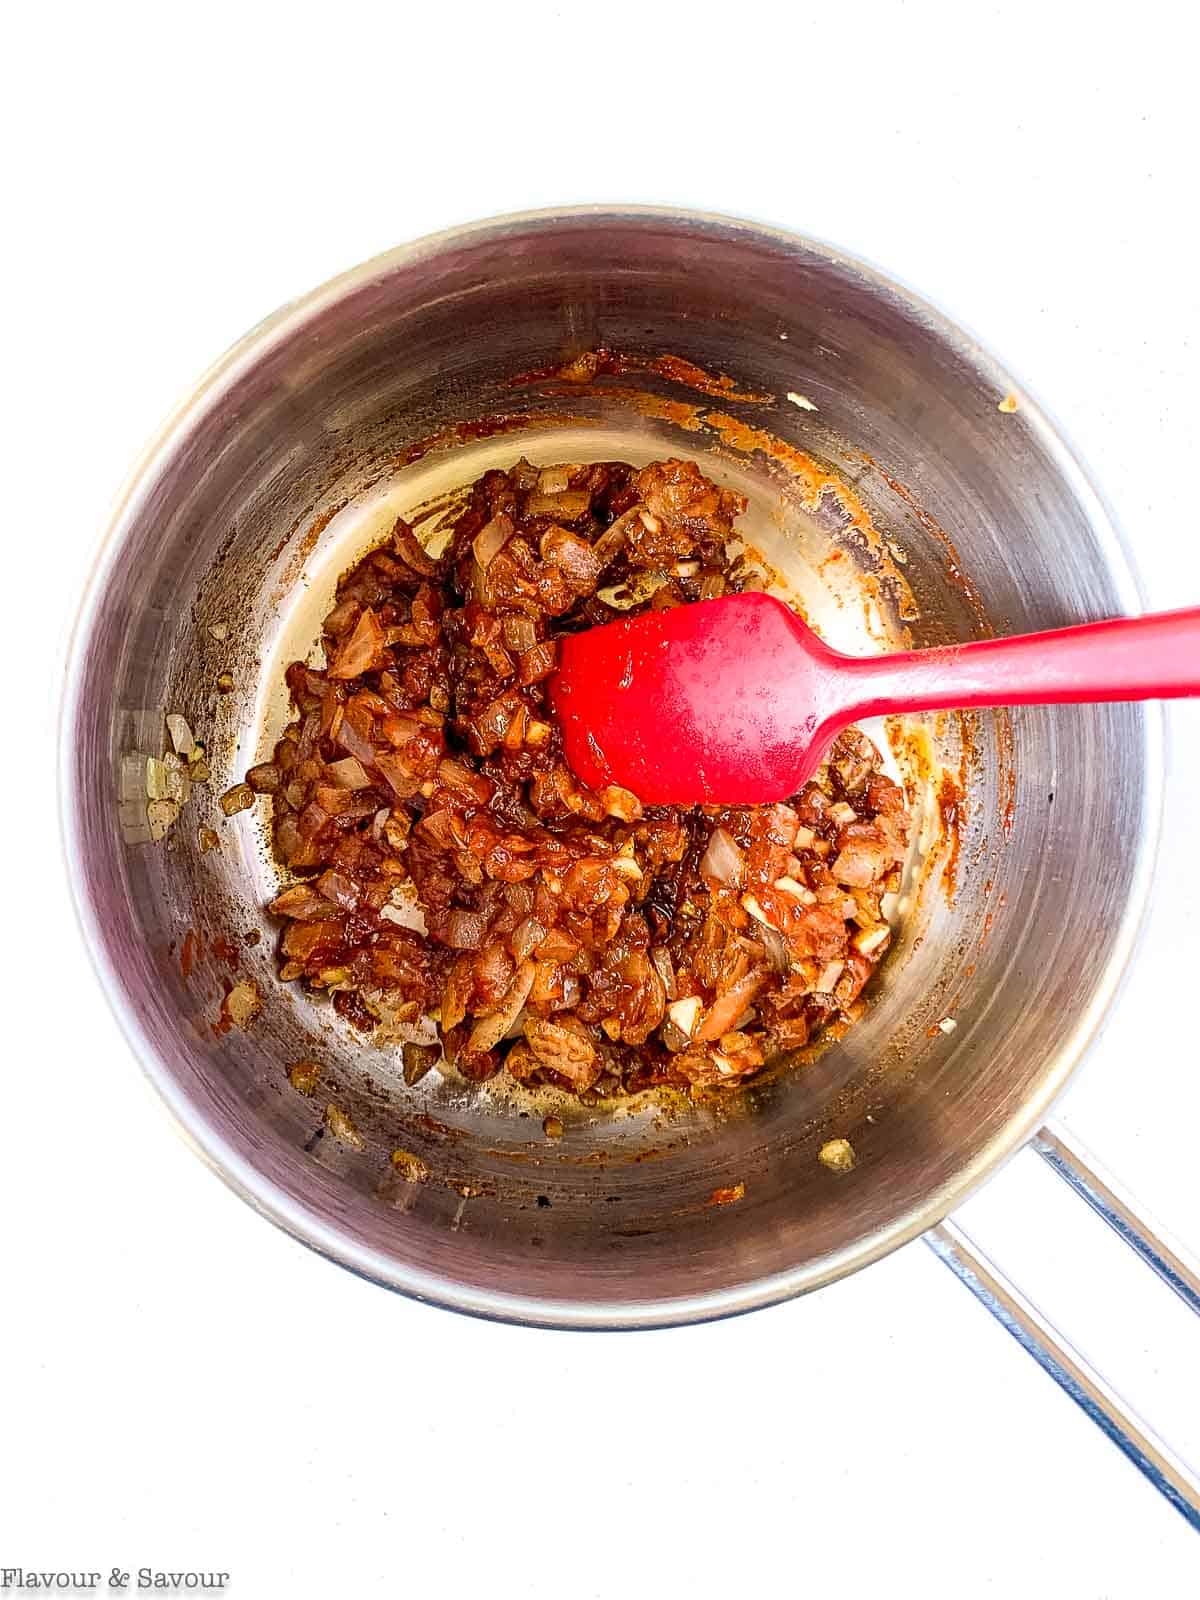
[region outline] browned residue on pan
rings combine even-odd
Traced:
[[[522,411],[518,412],[501,412],[449,426],[407,446],[392,457],[390,465],[393,470],[413,464],[431,452],[452,448],[463,443],[485,439],[542,426],[584,426],[595,419],[573,414],[552,414]]]
[[[645,417],[669,422],[687,432],[710,435],[710,449],[736,456],[762,455],[775,469],[782,486],[798,507],[814,515],[836,505],[838,525],[830,534],[857,558],[865,589],[881,608],[892,609],[901,625],[914,620],[919,613],[911,587],[874,524],[867,506],[835,472],[769,431],[698,403],[673,400],[639,390],[607,387],[600,391],[608,398],[622,401]]]
[[[956,878],[961,846],[962,813],[964,802],[964,790],[948,771],[943,771],[938,787],[937,800],[943,837],[946,842],[946,851],[943,875],[943,888],[948,902],[952,901],[956,886]]]
[[[557,380],[574,385],[588,384],[603,376],[619,376],[636,373],[652,374],[717,399],[735,403],[771,405],[776,404],[773,394],[739,390],[734,379],[722,373],[713,373],[684,358],[671,353],[650,354],[618,351],[606,346],[579,354],[561,363],[523,372],[509,381],[513,387]]]
[[[186,932],[182,947],[180,961],[181,974],[185,982],[191,978],[197,954],[202,954],[202,944],[200,936],[196,929],[189,927]]]
[[[954,542],[931,514],[924,508],[911,490],[889,474],[868,457],[863,457],[898,497],[909,508],[924,531],[942,548],[945,573],[951,585],[963,596],[971,610],[982,637],[995,637],[995,632],[979,591],[962,566],[960,557]]]
[[[237,973],[239,966],[239,952],[223,934],[219,934],[211,941],[211,950],[214,955],[223,961],[232,972]]]
[[[1016,778],[1014,754],[1014,744],[1011,715],[1007,710],[998,710],[996,714],[998,755],[1000,770],[999,776],[1002,790],[1001,824],[1006,837],[1010,836],[1014,823],[1016,800]]]
[[[948,580],[966,602],[974,618],[979,637],[990,638],[997,634],[977,587],[964,569],[954,542],[908,487],[891,476],[866,455],[862,459],[874,469],[911,511],[923,529],[942,549],[944,568]],[[1001,793],[1001,825],[1005,838],[1011,834],[1015,815],[1016,795],[1015,752],[1011,712],[1002,706],[993,712],[995,730],[998,777]],[[967,793],[969,771],[978,765],[978,750],[973,737],[979,721],[970,713],[958,713],[963,745],[960,787]]]
[[[290,551],[287,562],[272,593],[272,601],[276,604],[282,603],[300,579],[305,565],[315,548],[323,531],[333,519],[350,501],[344,497],[313,517],[294,549]],[[303,514],[293,524],[286,536],[279,542],[270,559],[275,559],[290,542],[304,521]]]

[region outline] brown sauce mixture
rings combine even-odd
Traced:
[[[785,804],[751,807],[645,807],[626,789],[583,790],[566,767],[545,691],[562,635],[627,615],[729,593],[759,581],[733,531],[745,499],[710,483],[693,463],[673,459],[637,469],[621,462],[491,471],[478,482],[441,558],[433,559],[401,518],[389,541],[344,576],[324,626],[325,668],[293,663],[286,674],[296,713],[268,762],[246,775],[252,789],[272,796],[274,851],[297,878],[268,908],[283,921],[279,976],[332,994],[334,1009],[361,1029],[435,1016],[446,1060],[467,1079],[485,1080],[502,1071],[523,1083],[546,1083],[593,1098],[650,1088],[738,1085],[833,1021],[846,1024],[891,938],[880,897],[898,888],[909,833],[905,803],[869,739],[855,728],[842,733],[816,777]],[[442,1052],[408,1045],[405,1078],[414,1083]],[[427,934],[398,922],[404,892],[416,892]]]

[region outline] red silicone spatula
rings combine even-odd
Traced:
[[[828,648],[783,602],[755,591],[624,619],[562,640],[559,670],[549,687],[563,731],[566,758],[577,777],[591,788],[618,783],[649,803],[760,803],[795,794],[819,764],[832,738],[843,726],[865,717],[912,710],[1150,699],[1200,695],[1200,608],[1139,618],[1122,618],[1037,634],[868,658],[850,657]]]

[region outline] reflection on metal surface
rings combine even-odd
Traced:
[[[1174,1454],[1036,1308],[951,1219],[934,1227],[925,1237],[931,1248],[988,1310],[1192,1526],[1200,1532],[1200,1479],[1191,1467]]]
[[[1063,1125],[1051,1121],[1034,1137],[1033,1148],[1192,1311],[1200,1315],[1200,1265],[1188,1251],[1146,1213],[1112,1176],[1107,1173]]]

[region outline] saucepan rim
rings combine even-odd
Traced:
[[[384,252],[286,304],[255,326],[216,362],[168,416],[133,468],[118,498],[88,580],[69,646],[59,728],[59,811],[66,870],[81,933],[110,1008],[147,1077],[196,1152],[238,1195],[291,1236],[358,1275],[422,1301],[485,1318],[548,1327],[609,1330],[675,1326],[749,1312],[821,1286],[878,1259],[938,1223],[1033,1134],[1099,1031],[1115,999],[1144,922],[1157,852],[1164,782],[1164,718],[1157,702],[1145,705],[1140,727],[1147,800],[1131,866],[1131,887],[1097,990],[1032,1094],[956,1177],[891,1222],[836,1253],[731,1288],[655,1300],[621,1302],[539,1297],[472,1287],[398,1262],[321,1218],[247,1160],[193,1102],[133,1010],[121,972],[112,959],[81,869],[84,848],[76,799],[80,760],[74,734],[79,719],[81,672],[110,575],[168,457],[197,424],[270,349],[291,338],[322,311],[395,270],[455,249],[561,224],[655,224],[716,237],[747,236],[825,263],[859,280],[883,301],[896,304],[977,371],[997,393],[1020,392],[1022,417],[1087,516],[1125,611],[1140,609],[1142,598],[1132,559],[1098,491],[1057,425],[972,334],[892,277],[824,242],[755,221],[670,207],[594,205],[526,211],[453,227]]]

